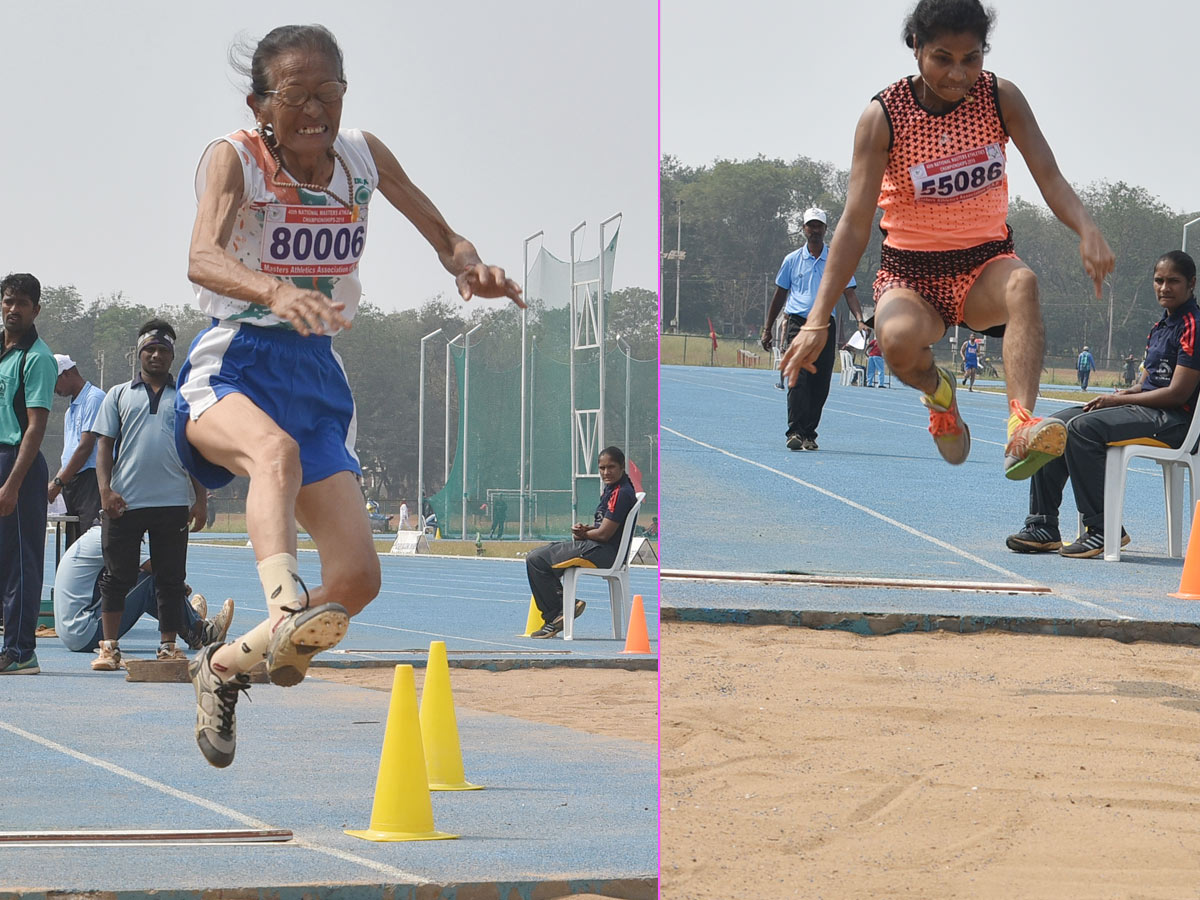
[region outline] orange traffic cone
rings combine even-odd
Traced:
[[[544,620],[537,606],[533,595],[531,594],[526,626],[524,634],[519,636],[529,637],[535,632],[541,629],[545,624]]]
[[[1200,600],[1200,526],[1200,502],[1198,502],[1194,515],[1179,590],[1169,595],[1180,599],[1193,600]]]
[[[434,822],[419,722],[413,667],[409,665],[396,665],[370,824],[368,830],[345,830],[348,835],[376,842],[388,842],[451,839],[458,836],[434,830]]]
[[[430,644],[429,656],[422,691],[419,717],[430,790],[451,791],[479,790],[484,787],[466,781],[456,721],[445,642],[435,641]]]
[[[623,653],[649,654],[651,652],[648,633],[643,604],[643,599],[641,595],[634,595],[627,632],[626,644]]]

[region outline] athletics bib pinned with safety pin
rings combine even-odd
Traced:
[[[1002,147],[997,142],[936,160],[917,164],[909,168],[917,202],[954,202],[979,195],[1003,183],[1006,165],[1006,158]]]
[[[273,204],[264,207],[263,231],[261,242],[261,272],[283,277],[323,277],[349,274],[357,268],[365,246],[367,207],[361,207],[351,210],[338,206],[304,206]]]

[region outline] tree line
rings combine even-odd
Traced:
[[[472,308],[438,295],[417,309],[387,312],[369,303],[362,303],[350,329],[334,337],[334,349],[342,357],[357,406],[357,451],[364,470],[364,490],[380,499],[406,497],[411,501],[416,495],[420,339],[440,327],[445,337],[427,342],[425,455],[427,493],[441,489],[443,468],[428,461],[443,459],[446,432],[441,426],[445,390],[444,341],[482,323],[472,340],[473,355],[477,342],[487,349],[480,354],[481,365],[520,365],[520,312],[511,305],[494,309]],[[178,374],[191,342],[211,321],[192,306],[165,305],[157,308],[136,304],[118,292],[87,302],[74,286],[44,286],[36,327],[53,352],[72,356],[84,378],[106,389],[132,378],[135,355],[134,344],[139,325],[155,316],[171,323],[178,335],[173,373]],[[607,335],[610,348],[618,337],[636,359],[657,358],[657,295],[643,288],[628,288],[608,294]],[[566,333],[567,309],[548,310],[536,302],[527,313],[527,333],[543,347],[566,356],[567,350],[545,336]],[[58,459],[62,449],[62,414],[66,400],[57,399],[42,448],[48,460]],[[450,454],[456,443],[457,389],[452,369]],[[226,493],[244,498],[241,479]]]
[[[802,244],[802,210],[814,205],[826,209],[830,218],[829,240],[836,239],[836,225],[845,205],[849,172],[802,156],[790,162],[779,159],[719,160],[707,166],[688,167],[669,155],[663,158],[661,172],[663,254],[676,248],[679,232],[685,257],[679,264],[679,330],[706,333],[708,320],[737,336],[753,335],[761,328],[776,274],[784,256]],[[1163,252],[1180,247],[1183,225],[1198,214],[1176,212],[1143,188],[1125,183],[1103,181],[1075,188],[1116,254],[1116,266],[1098,299],[1079,259],[1078,238],[1043,206],[1017,197],[1010,202],[1009,219],[1018,255],[1038,274],[1046,333],[1046,355],[1070,355],[1088,344],[1099,359],[1119,359],[1132,349],[1138,355],[1160,310],[1150,285],[1153,263]],[[860,301],[870,305],[870,288],[880,261],[881,234],[876,227],[856,271]],[[674,330],[676,262],[663,261],[663,331]]]

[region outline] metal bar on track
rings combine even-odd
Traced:
[[[664,580],[755,583],[766,584],[789,584],[843,587],[864,587],[969,591],[988,593],[1025,593],[1046,594],[1054,592],[1049,587],[1033,584],[885,578],[862,576],[828,575],[784,573],[754,573],[717,571],[660,569],[660,577]]]

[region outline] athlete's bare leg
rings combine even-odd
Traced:
[[[875,313],[876,336],[885,359],[893,374],[906,384],[926,394],[932,394],[938,387],[938,377],[931,346],[944,336],[946,329],[940,315],[918,293],[906,288],[895,288],[885,292],[878,302]]]
[[[1036,275],[1018,259],[1006,258],[995,260],[986,266],[968,294],[964,306],[964,320],[975,332],[1006,322],[1003,353],[1008,400],[1017,400],[1026,410],[1033,410],[1039,386],[1044,350],[1044,327],[1040,309]]]
[[[316,543],[321,563],[321,585],[310,591],[311,605],[333,602],[341,604],[352,615],[358,614],[378,593],[381,579],[380,564],[358,482],[352,473],[343,471],[320,481],[301,487],[295,507],[297,519]]]
[[[243,395],[234,393],[226,395],[195,420],[189,421],[186,427],[187,438],[206,459],[238,475],[250,476],[246,507],[247,528],[257,561],[281,553],[296,554],[295,512],[297,495],[301,488],[301,469],[298,445],[270,417]]]

